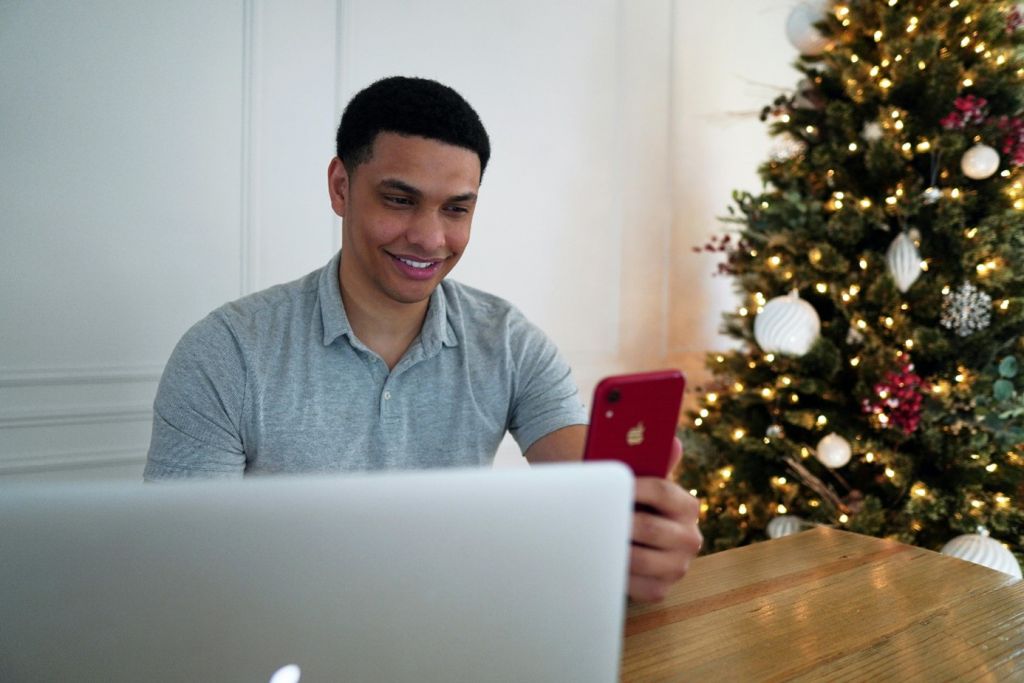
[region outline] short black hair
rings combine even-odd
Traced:
[[[337,155],[351,174],[357,166],[371,159],[375,137],[382,132],[390,132],[402,135],[424,137],[464,148],[476,153],[479,158],[482,176],[490,155],[489,138],[477,113],[462,96],[453,89],[434,80],[410,77],[394,76],[379,80],[357,93],[347,105],[341,118],[336,137]]]

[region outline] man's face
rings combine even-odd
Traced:
[[[347,294],[359,297],[365,306],[387,301],[409,304],[425,301],[440,282],[454,267],[468,244],[480,177],[480,160],[474,151],[425,138],[381,132],[375,139],[371,158],[348,173],[339,159],[334,158],[329,169],[329,188],[334,211],[343,218],[342,247],[342,285]]]

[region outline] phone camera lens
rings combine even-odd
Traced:
[[[607,394],[607,399],[609,403],[615,403],[619,401],[621,395],[619,389],[613,389]]]

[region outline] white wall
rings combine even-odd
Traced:
[[[798,55],[785,38],[785,21],[796,0],[718,0],[714,2],[677,2],[674,22],[672,163],[672,232],[668,272],[664,363],[685,368],[692,386],[708,377],[702,363],[708,350],[730,348],[733,341],[718,334],[722,312],[737,307],[732,283],[728,278],[713,276],[720,259],[717,255],[695,254],[691,247],[704,245],[722,226],[718,219],[726,215],[735,188],[758,192],[762,186],[755,170],[768,157],[769,141],[765,126],[758,119],[762,107],[784,92],[791,94],[801,75],[790,66]]]
[[[180,334],[210,309],[245,292],[299,276],[325,262],[338,244],[338,224],[327,204],[324,179],[337,118],[350,95],[380,76],[396,73],[434,77],[455,86],[478,109],[492,137],[493,157],[485,179],[470,248],[453,277],[510,298],[553,337],[573,364],[585,394],[603,373],[667,364],[700,365],[700,350],[719,343],[714,333],[726,283],[706,277],[712,266],[689,253],[713,231],[734,187],[755,187],[754,169],[767,146],[755,111],[776,93],[749,83],[793,84],[782,27],[787,8],[766,0],[731,0],[714,3],[631,0],[483,2],[463,1],[337,0],[138,3],[127,0],[0,2],[0,270],[0,475],[11,477],[139,476],[148,440],[151,401],[162,365]]]

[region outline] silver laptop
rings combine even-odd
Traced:
[[[378,475],[265,478],[242,481],[152,485],[118,483],[0,484],[0,681],[235,681],[284,683],[334,681],[615,681],[620,657],[632,502],[632,476],[619,464],[548,465],[524,470],[456,470]]]

